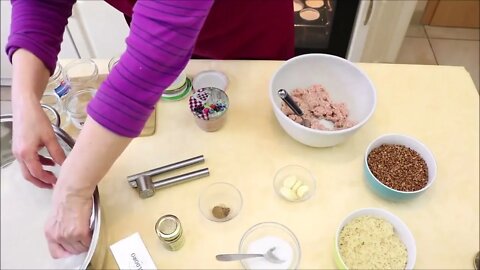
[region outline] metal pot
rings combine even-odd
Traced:
[[[91,223],[91,228],[93,232],[91,244],[85,258],[82,263],[80,269],[95,268],[102,268],[106,251],[106,239],[104,230],[101,226],[102,217],[100,203],[98,188],[96,188],[93,195],[93,203]],[[11,114],[0,115],[1,131],[1,164],[2,170],[6,169],[15,159],[11,151],[12,123],[13,119]],[[70,135],[60,128],[60,117],[56,111],[51,107],[47,105],[41,105],[46,109],[51,111],[57,118],[52,126],[53,129],[61,146],[66,153],[70,152],[73,149],[75,141]],[[2,228],[2,238],[6,232]],[[9,179],[2,179],[2,181],[6,181]],[[20,264],[18,267],[23,268]]]

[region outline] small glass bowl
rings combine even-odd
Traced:
[[[64,69],[69,82],[72,89],[75,90],[82,88],[89,87],[95,87],[94,83],[95,84],[98,78],[98,73],[99,73],[97,64],[93,60],[89,59],[80,59],[72,62],[66,65]]]
[[[301,248],[298,240],[294,233],[290,229],[283,225],[275,222],[263,222],[255,225],[248,229],[244,234],[240,242],[239,249],[239,253],[258,254],[265,254],[270,248],[275,247],[273,254],[285,262],[277,264],[270,263],[263,258],[253,258],[241,261],[242,265],[245,269],[297,269],[299,265],[301,256]]]
[[[224,222],[232,219],[238,215],[242,207],[243,201],[240,191],[231,184],[223,182],[217,182],[209,186],[200,194],[199,201],[199,208],[204,217],[212,221],[219,222]]]
[[[87,117],[87,111],[86,111],[88,103],[90,102],[95,95],[97,90],[93,88],[88,88],[80,90],[70,94],[68,98],[67,97],[66,109],[71,121],[77,129],[83,129],[83,125]]]
[[[281,197],[288,201],[294,202],[298,202],[307,200],[312,197],[315,192],[316,188],[316,180],[313,174],[307,169],[301,166],[297,165],[288,165],[278,170],[274,177],[273,183],[275,192]]]

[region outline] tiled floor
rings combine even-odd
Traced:
[[[441,65],[464,66],[470,74],[476,86],[478,92],[479,88],[480,43],[480,29],[439,27],[425,26],[416,22],[414,17],[405,37],[404,41],[397,58],[397,63],[410,64]]]

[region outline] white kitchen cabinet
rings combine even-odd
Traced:
[[[10,62],[5,52],[5,47],[10,33],[11,15],[11,10],[12,12],[10,1],[4,1],[0,1],[1,21],[0,28],[1,26],[1,53],[0,51],[1,68],[0,72],[1,74],[1,78],[0,85],[11,85],[12,70]],[[66,29],[61,47],[61,50],[59,54],[59,58],[79,58],[75,45],[69,33],[68,29]]]
[[[73,13],[69,21],[69,29],[79,53],[82,58],[110,58],[121,55],[125,51],[126,47],[125,40],[129,32],[129,28],[122,13],[103,1],[77,1],[73,8]]]
[[[416,6],[418,0],[404,0],[400,1],[382,0],[362,0],[358,10],[347,57],[350,60],[356,62],[372,62],[395,63],[398,54]]]

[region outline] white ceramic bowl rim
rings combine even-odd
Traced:
[[[407,249],[407,253],[413,253],[414,256],[407,259],[407,264],[405,269],[408,269],[408,267],[413,267],[415,263],[416,259],[416,244],[413,235],[408,227],[399,217],[387,210],[379,208],[360,208],[348,214],[340,223],[337,228],[335,236],[335,243],[336,253],[338,253],[338,257],[343,265],[347,266],[344,261],[340,253],[339,244],[338,246],[339,240],[339,236],[341,231],[346,224],[348,224],[347,220],[352,219],[351,217],[360,213],[365,212],[376,212],[380,214],[376,217],[381,217],[386,220],[394,226],[394,230],[398,232],[398,228],[391,222],[393,221],[404,228],[408,238],[411,238],[411,243],[413,247],[413,250],[408,250],[408,246]],[[372,215],[370,214],[363,214],[358,216]],[[402,241],[406,247],[407,243],[402,240]],[[376,216],[374,213],[372,216]],[[389,218],[382,217],[384,216]]]
[[[327,54],[315,53],[306,54],[294,57],[284,62],[276,72],[277,73],[281,70],[288,64],[293,62],[300,61],[305,58],[316,57],[318,56],[335,59],[347,65],[351,66],[355,70],[359,72],[366,80],[372,91],[373,99],[373,106],[371,106],[369,113],[360,121],[353,126],[345,129],[335,130],[319,130],[306,127],[292,120],[285,115],[280,109],[274,100],[273,91],[274,75],[270,81],[270,88],[269,95],[271,100],[274,105],[273,108],[281,115],[279,116],[283,118],[290,121],[299,128],[313,133],[324,134],[340,134],[347,133],[352,130],[355,130],[360,127],[364,125],[370,118],[375,111],[377,99],[376,94],[375,88],[373,84],[369,78],[362,70],[357,67],[351,62],[343,58],[336,56]]]
[[[425,190],[429,188],[433,183],[436,176],[437,170],[436,162],[432,153],[425,144],[414,138],[406,135],[392,133],[390,134],[385,134],[377,138],[371,142],[368,146],[364,156],[364,161],[368,170],[368,171],[377,182],[384,187],[392,191],[402,194],[413,194],[420,193]],[[419,190],[413,191],[402,191],[394,189],[386,185],[374,176],[369,167],[367,160],[368,156],[372,149],[374,144],[380,140],[392,136],[397,136],[405,138],[414,141],[420,145],[432,158],[434,165],[434,170],[432,173],[429,169],[429,174],[431,174],[432,180],[428,182],[426,186]],[[418,154],[425,160],[425,156],[424,158],[419,152]]]

